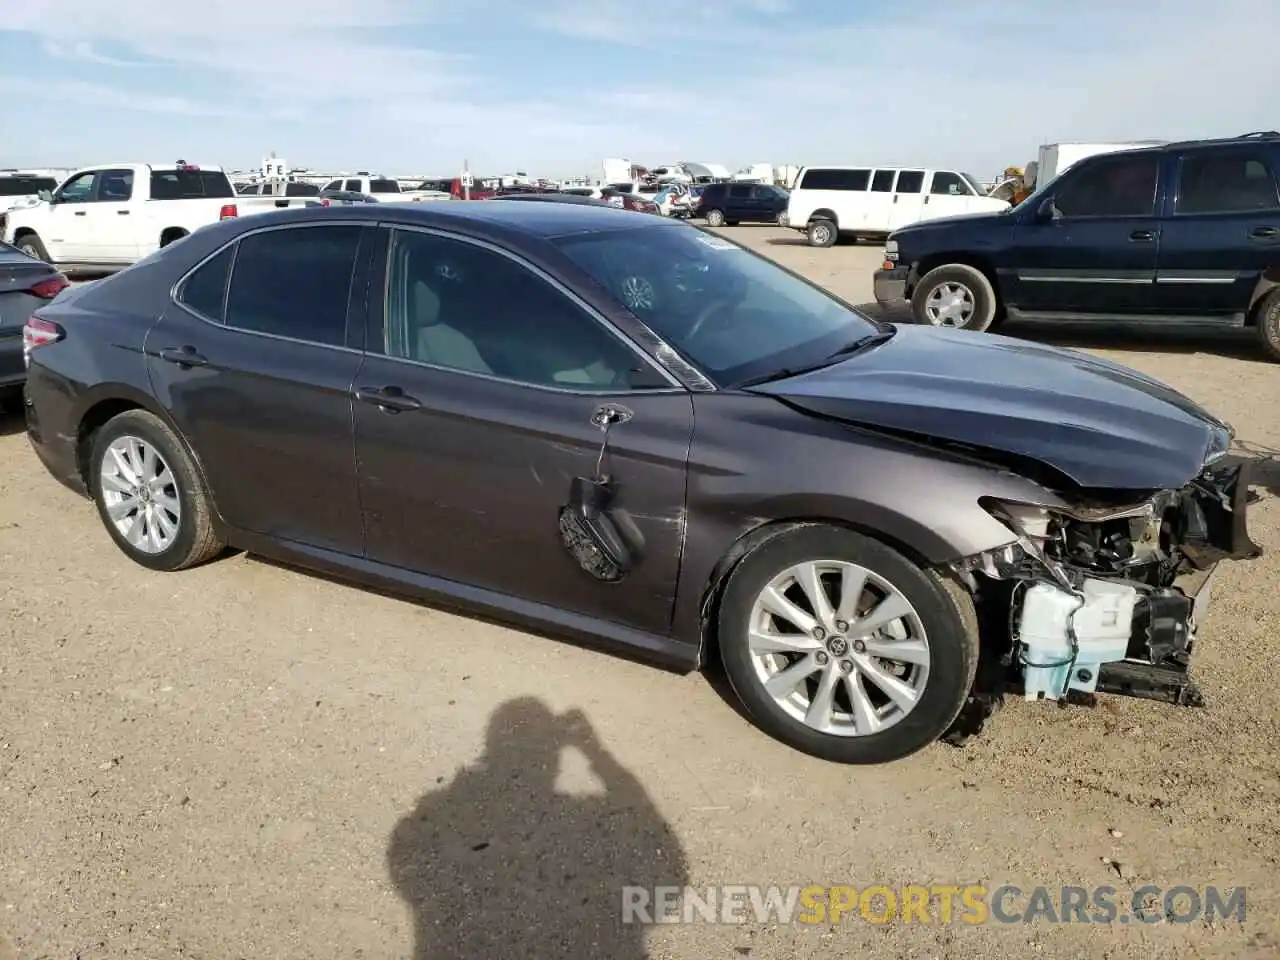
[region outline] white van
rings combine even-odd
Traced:
[[[785,225],[806,233],[812,246],[827,247],[835,243],[839,235],[882,239],[903,226],[921,221],[963,214],[999,212],[1010,207],[1006,201],[988,197],[978,181],[970,175],[952,171],[911,168],[841,167],[806,167],[801,170],[789,200]]]

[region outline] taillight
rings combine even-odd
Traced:
[[[31,352],[39,347],[58,342],[65,337],[65,331],[57,324],[32,315],[27,321],[23,329],[23,349],[24,365],[29,366]]]
[[[63,290],[69,287],[70,283],[65,276],[60,273],[41,281],[29,288],[27,292],[41,299],[52,300]]]
[[[225,204],[221,206],[219,214],[219,221],[238,217],[238,208],[236,204]]]
[[[321,206],[326,208],[330,206],[330,201],[327,197],[321,200]]]

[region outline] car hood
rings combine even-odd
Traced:
[[[984,212],[951,215],[910,224],[900,228],[891,234],[891,238],[943,231],[960,225],[966,227],[985,221],[993,224],[1008,223],[1007,215],[1008,207],[1004,211]]]
[[[1228,426],[1195,403],[1160,382],[1118,364],[1086,354],[993,335],[901,325],[892,340],[831,366],[749,388],[782,399],[805,411],[869,427],[991,450],[1047,464],[1082,488],[1124,490],[1180,488],[1200,473],[1208,453],[1226,449],[1231,439]]]

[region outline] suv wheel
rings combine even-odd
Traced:
[[[130,410],[111,419],[94,436],[90,459],[89,485],[103,523],[119,548],[135,562],[155,570],[172,571],[194,566],[215,556],[223,547],[213,528],[211,501],[193,463],[179,439],[161,419],[143,410]]]
[[[816,247],[830,247],[834,245],[838,237],[838,229],[836,223],[827,219],[814,219],[808,224],[807,233],[809,245]]]
[[[1276,289],[1266,296],[1258,307],[1256,330],[1261,346],[1270,360],[1280,362],[1280,289]]]
[[[29,256],[46,262],[50,262],[50,257],[42,242],[36,234],[29,234],[18,241],[15,245],[18,249]]]
[[[916,564],[882,543],[848,530],[817,523],[784,528],[755,547],[735,568],[724,590],[717,627],[718,646],[730,684],[753,720],[765,732],[796,749],[827,760],[846,763],[880,763],[902,758],[937,740],[952,725],[972,687],[978,656],[978,629],[972,598],[960,585]]]
[[[720,227],[725,225],[725,217],[722,211],[715,209],[711,209],[705,215],[705,220],[708,226],[715,227]]]
[[[987,277],[978,269],[962,264],[951,264],[936,268],[925,275],[912,294],[912,308],[915,321],[919,324],[981,332],[989,329],[996,317],[998,303],[995,291]]]

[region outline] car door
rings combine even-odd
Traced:
[[[1051,193],[1021,217],[1014,232],[1014,241],[1008,253],[1006,284],[1009,304],[1027,312],[1107,317],[1127,317],[1158,312],[1153,294],[1162,223],[1155,217],[1160,155],[1157,151],[1091,157],[1063,175]]]
[[[969,202],[972,192],[965,180],[960,174],[950,171],[932,171],[927,178],[928,181],[923,199],[921,220],[932,220],[950,216],[961,215],[969,212]]]
[[[87,262],[92,261],[94,224],[93,207],[97,175],[97,171],[85,171],[66,182],[55,194],[49,208],[49,228],[47,237],[41,237],[51,258],[56,262]]]
[[[755,206],[752,199],[752,187],[747,184],[733,184],[728,187],[726,205],[726,218],[730,223],[737,222],[754,222],[757,218]]]
[[[176,298],[146,341],[152,388],[191,445],[205,471],[216,507],[226,522],[247,532],[357,556],[363,552],[363,531],[352,448],[352,386],[361,362],[369,237],[377,228],[339,221],[258,228],[203,262],[179,284]]]
[[[920,220],[924,217],[924,197],[923,188],[926,175],[925,170],[899,170],[891,200],[890,229],[894,230]]]
[[[141,234],[144,224],[134,212],[131,201],[134,191],[134,172],[127,169],[107,169],[98,172],[94,193],[94,205],[91,210],[89,258],[95,262],[108,263],[132,263],[141,257]]]
[[[861,196],[862,222],[866,231],[870,233],[891,233],[894,211],[894,195],[893,190],[897,173],[897,169],[881,168],[869,172],[869,186]]]
[[[1162,219],[1155,292],[1160,312],[1168,315],[1242,321],[1264,272],[1280,266],[1280,192],[1277,188],[1276,154],[1251,146],[1193,149],[1169,158],[1176,186],[1166,199],[1166,216]]]
[[[385,296],[371,297],[369,351],[358,381],[355,425],[360,494],[366,517],[367,559],[662,635],[669,631],[684,531],[685,472],[692,428],[691,397],[569,290],[523,260],[494,246],[436,232],[396,228],[388,234]],[[625,511],[643,543],[641,563],[620,582],[604,583],[589,575],[565,549],[558,523],[576,477],[594,477],[598,460],[615,484],[618,506]],[[607,455],[600,459],[604,433],[595,421],[605,409],[621,409],[629,419],[610,429]]]

